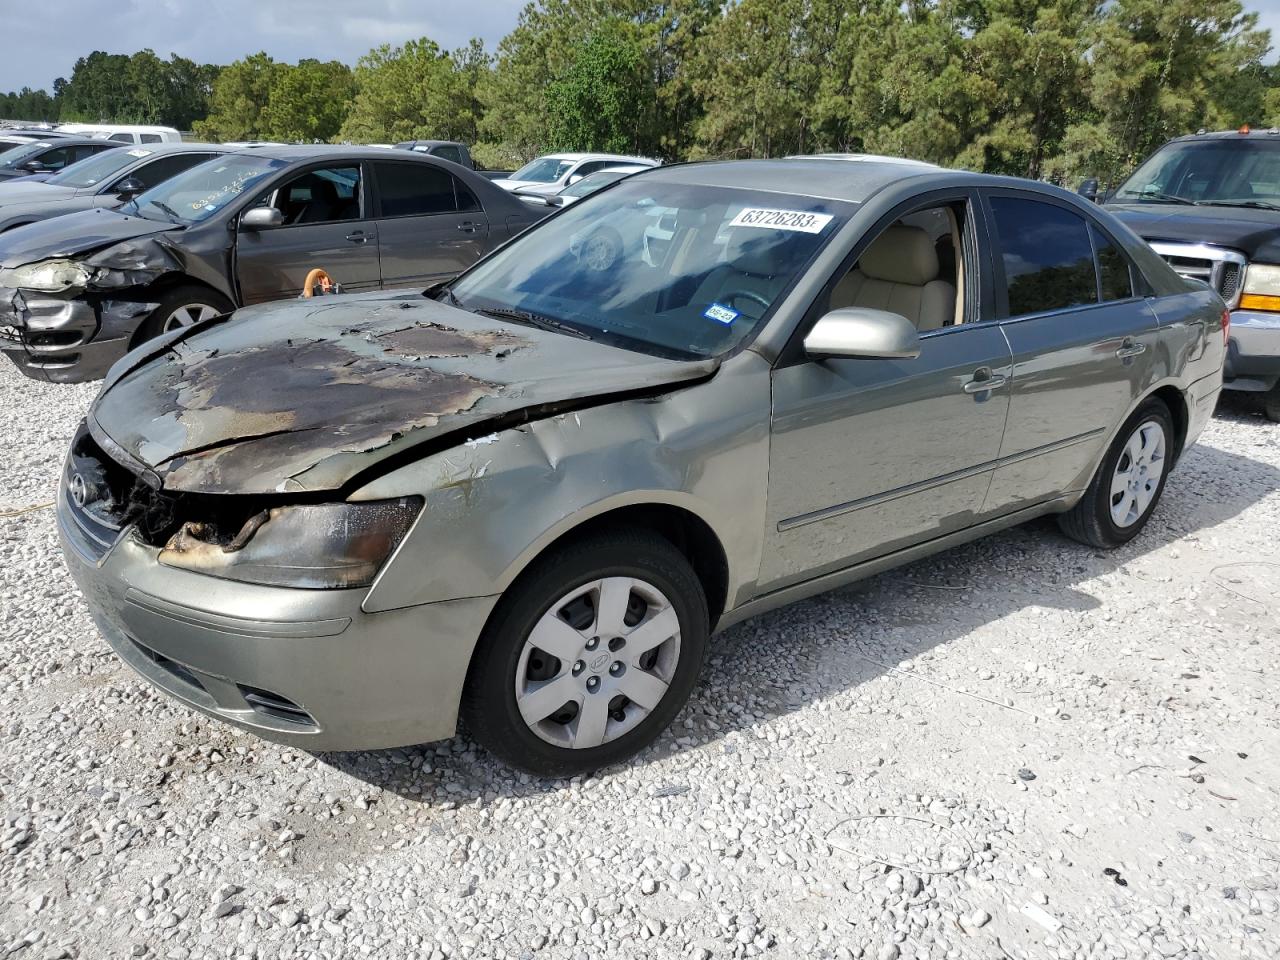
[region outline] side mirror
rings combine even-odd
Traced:
[[[912,359],[919,356],[921,348],[916,327],[905,317],[891,312],[868,308],[851,307],[836,309],[821,317],[804,339],[804,347],[807,354],[813,359],[844,358]]]
[[[552,195],[545,198],[546,205],[552,207],[559,207],[565,205],[565,198],[558,195]]]
[[[45,164],[38,160],[32,159],[20,165],[20,169],[26,170],[31,173],[40,173],[45,172],[49,169]]]
[[[243,229],[250,230],[270,229],[282,226],[284,222],[284,216],[281,211],[273,207],[254,207],[243,214],[240,219],[240,224]]]
[[[1082,181],[1077,191],[1078,195],[1092,202],[1097,202],[1099,195],[1099,182],[1097,178],[1089,178]]]
[[[114,189],[118,197],[122,199],[129,199],[145,191],[146,187],[141,181],[134,177],[126,177],[115,185]]]
[[[580,174],[574,174],[568,178],[567,185],[572,185],[584,179],[584,175]]]

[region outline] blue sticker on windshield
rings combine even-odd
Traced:
[[[718,303],[714,303],[704,311],[703,316],[727,325],[732,323],[740,314],[731,308]]]

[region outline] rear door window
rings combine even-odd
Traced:
[[[1083,217],[1056,205],[1033,200],[995,195],[990,200],[999,254],[1003,265],[1009,315],[1014,317],[1096,303],[1098,299],[1098,279],[1088,225]]]
[[[438,146],[432,153],[432,154],[446,160],[460,164],[462,163],[462,157],[458,147],[450,145]]]
[[[426,162],[416,163],[374,162],[381,208],[381,217],[415,216],[458,212],[459,205],[455,190],[455,178],[445,170]]]
[[[133,134],[127,133],[118,133],[110,136],[108,139],[112,141],[124,143],[131,143],[135,142]]]

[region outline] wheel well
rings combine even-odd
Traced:
[[[0,229],[0,233],[7,232],[30,224],[37,221],[23,221],[21,222],[13,223],[6,226],[2,229]]]
[[[152,302],[163,297],[172,290],[179,287],[191,286],[205,289],[225,300],[226,296],[211,285],[183,273],[173,272],[163,275],[145,286],[129,291],[123,299],[140,302]],[[131,350],[143,342],[143,329],[146,324],[139,324],[132,337],[129,345]]]
[[[656,533],[669,541],[688,559],[704,590],[708,605],[709,622],[714,628],[725,608],[728,588],[728,568],[726,555],[718,537],[707,523],[695,514],[683,508],[665,504],[644,504],[619,508],[592,518],[564,533],[546,548],[551,549],[570,540],[620,526],[636,527]]]
[[[1174,460],[1175,464],[1183,451],[1189,423],[1189,413],[1185,399],[1181,391],[1171,385],[1166,385],[1154,391],[1151,395],[1164,401],[1172,416],[1176,436],[1175,441]]]

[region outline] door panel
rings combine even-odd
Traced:
[[[1102,231],[1079,211],[1020,191],[992,191],[987,205],[996,246],[997,292],[1003,295],[1001,312],[1014,318],[1001,323],[1015,360],[1012,407],[1001,451],[1002,466],[995,473],[985,507],[987,512],[1003,512],[1042,502],[1085,486],[1111,432],[1149,382],[1157,331],[1156,317],[1143,300],[1135,297],[1127,259]]]
[[[348,292],[377,289],[380,281],[377,224],[367,219],[332,223],[306,224],[259,230],[240,230],[236,245],[236,277],[244,304],[294,297],[301,293],[307,273],[316,266],[322,268]]]
[[[1003,329],[1012,349],[1014,364],[1012,407],[1000,458],[1012,461],[995,472],[985,510],[1003,512],[1053,498],[1063,492],[1084,487],[1109,435],[1149,382],[1157,330],[1156,317],[1144,301],[1131,299],[1004,323]]]
[[[482,211],[468,214],[452,213],[392,218],[378,221],[382,282],[384,287],[415,285],[424,286],[441,279],[451,278],[472,265],[488,248],[489,225]]]
[[[994,469],[1009,408],[1009,380],[993,389],[975,391],[970,382],[984,375],[1008,378],[1011,372],[1010,348],[997,324],[952,327],[921,337],[921,355],[913,360],[834,360],[801,362],[773,372],[773,413],[766,541],[760,588],[770,591],[969,526],[977,519]]]
[[[423,285],[455,276],[473,264],[488,248],[489,225],[486,216],[469,190],[441,165],[427,162],[377,161],[372,165],[377,183],[382,286],[387,287]]]

